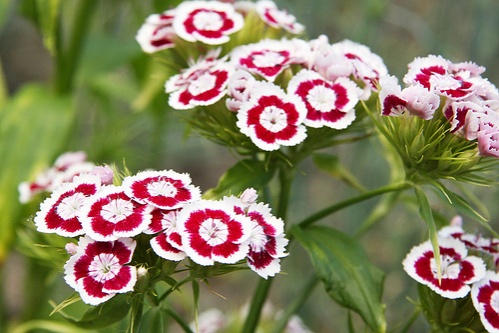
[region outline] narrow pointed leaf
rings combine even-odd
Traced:
[[[384,273],[372,264],[363,249],[358,242],[343,232],[325,226],[315,226],[305,229],[294,227],[292,233],[309,254],[316,273],[323,283],[330,297],[342,306],[358,313],[369,327],[375,332],[386,332],[386,324],[384,313],[385,306],[381,301],[384,277]]]

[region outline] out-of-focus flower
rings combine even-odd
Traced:
[[[247,135],[257,147],[263,150],[270,151],[279,149],[281,145],[288,146],[293,146],[302,142],[306,137],[306,128],[302,123],[306,116],[307,110],[305,105],[301,98],[295,95],[286,94],[280,87],[269,82],[265,83],[263,82],[258,85],[255,85],[249,101],[242,104],[237,114],[237,125],[243,134]]]
[[[96,166],[91,169],[89,173],[89,174],[94,175],[100,177],[101,183],[104,185],[110,185],[113,183],[114,173],[112,169],[106,165],[102,166]]]
[[[307,115],[304,121],[304,124],[311,127],[320,127],[325,126],[337,129],[343,129],[349,126],[355,119],[355,112],[354,108],[358,101],[358,88],[356,84],[347,78],[341,77],[332,82],[325,80],[321,75],[314,71],[303,69],[294,76],[290,81],[287,89],[289,94],[299,95],[307,107]]]
[[[135,38],[144,52],[151,53],[157,52],[166,49],[175,47],[174,40],[176,34],[172,26],[174,15],[175,17],[175,10],[168,10],[160,14],[153,14],[148,17],[145,22],[138,31]]]
[[[272,27],[278,29],[282,28],[291,33],[295,34],[299,34],[303,32],[306,28],[301,24],[296,22],[296,17],[284,10],[280,10],[274,2],[269,0],[261,0],[256,2],[255,9],[259,15],[262,20],[267,24]]]
[[[474,256],[467,256],[468,252],[464,244],[460,241],[456,239],[439,237],[438,242],[439,246],[441,267],[439,273],[437,266],[431,242],[428,241],[413,248],[403,261],[404,270],[414,279],[418,282],[427,286],[434,291],[444,297],[452,299],[465,297],[470,291],[470,285],[484,277],[486,270],[485,264],[481,258]]]
[[[85,233],[94,239],[100,241],[112,241],[124,237],[132,237],[137,235],[147,229],[151,221],[151,214],[152,206],[141,204],[133,200],[127,195],[122,187],[111,185],[107,185],[102,187],[100,191],[89,199],[87,203],[82,208],[79,217]]]
[[[285,39],[279,40],[264,39],[258,43],[243,45],[233,49],[230,56],[232,64],[237,68],[245,69],[251,73],[261,76],[267,80],[273,82],[276,78],[281,73],[292,64],[304,64],[310,51],[308,44],[304,41],[299,39],[293,39],[289,40]]]
[[[80,294],[83,302],[92,305],[97,305],[106,301],[113,297],[117,293],[124,293],[132,291],[137,280],[136,269],[134,266],[124,266],[131,261],[136,246],[136,242],[129,238],[124,238],[109,242],[97,242],[86,236],[80,238],[76,254],[72,255],[64,266],[65,274],[65,281]]]
[[[471,296],[473,304],[480,316],[481,321],[487,331],[493,333],[499,332],[499,308],[498,304],[499,294],[499,273],[491,271],[487,271],[485,277],[472,285],[471,292]]]
[[[220,310],[216,308],[213,308],[202,312],[198,315],[197,322],[190,323],[190,328],[194,331],[198,333],[217,333],[226,328],[227,324],[227,319],[225,314]]]
[[[173,76],[169,78],[165,85],[166,92],[170,94],[168,102],[171,107],[180,110],[193,108],[197,106],[205,106],[213,104],[225,96],[228,82],[230,77],[234,71],[234,67],[223,60],[203,59],[181,73]]]
[[[229,36],[243,27],[244,23],[244,19],[242,15],[235,11],[234,7],[230,4],[217,1],[185,1],[177,6],[172,25],[176,34],[181,38],[192,43],[198,41],[211,45],[218,45],[226,43],[230,40]]]
[[[177,224],[179,233],[182,237],[182,244],[186,253],[194,262],[205,266],[214,264],[214,262],[227,263],[235,263],[240,260],[244,259],[248,251],[248,239],[250,235],[253,222],[246,217],[235,213],[231,205],[217,201],[206,201],[202,200],[197,202],[186,205],[177,215]]]
[[[228,110],[237,112],[243,103],[248,101],[251,96],[251,92],[256,81],[255,77],[245,70],[239,69],[230,77],[228,84],[228,95],[232,98],[227,98],[226,103]]]
[[[38,231],[46,233],[56,233],[62,236],[73,237],[84,233],[79,216],[86,202],[88,202],[90,196],[94,195],[101,188],[101,181],[99,177],[87,174],[74,177],[73,183],[63,183],[52,192],[51,196],[40,205],[40,209],[35,216],[34,221]]]
[[[171,170],[164,170],[160,171],[144,171],[140,172],[135,175],[123,178],[122,186],[126,194],[141,204],[149,204],[155,207],[168,210],[178,209],[187,203],[195,201],[200,199],[201,195],[199,188],[191,184],[191,179],[189,175],[185,173],[181,174]]]

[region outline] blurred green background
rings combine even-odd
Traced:
[[[75,31],[84,31],[81,46],[70,69],[75,71],[56,96],[69,96],[73,110],[71,123],[56,136],[57,147],[38,147],[32,144],[24,150],[25,155],[34,155],[34,150],[39,151],[40,159],[49,163],[62,151],[85,150],[91,160],[99,164],[115,162],[120,167],[123,161],[132,172],[148,168],[167,169],[190,173],[194,182],[204,191],[214,186],[225,170],[238,160],[234,155],[194,134],[188,137],[176,111],[169,110],[161,87],[166,77],[165,69],[143,54],[134,39],[135,33],[148,15],[167,9],[173,2],[168,1],[94,0],[72,1],[26,1],[2,0],[0,7],[0,54],[4,83],[0,93],[0,105],[9,104],[25,86],[37,81],[50,86],[62,68],[55,55],[46,49],[54,40],[43,38],[41,31],[56,33],[70,45],[75,33],[71,28],[75,18],[82,17],[82,9],[92,12]],[[364,44],[383,58],[390,72],[402,79],[408,64],[417,56],[439,54],[453,62],[472,61],[488,68],[483,75],[495,84],[499,84],[499,0],[398,0],[291,0],[276,2],[280,8],[285,8],[306,26],[309,39],[325,33],[331,43],[348,39]],[[412,312],[413,306],[408,298],[416,299],[416,283],[407,278],[400,263],[411,247],[426,238],[424,223],[419,219],[415,205],[408,204],[398,206],[374,229],[370,231],[361,239],[371,259],[387,273],[384,297],[389,328],[394,328]],[[16,232],[26,219],[36,211],[36,205],[13,208],[16,200],[10,200],[8,209],[17,211],[10,215],[13,221],[0,220],[0,233],[10,233],[12,237],[0,237],[7,243],[8,255],[0,262],[4,294],[3,319],[20,321],[47,316],[48,306],[27,310],[29,300],[23,280],[31,271],[30,260],[20,253]],[[301,165],[295,187],[289,223],[294,223],[313,212],[355,193],[342,183],[319,171],[309,161]],[[340,156],[342,163],[370,189],[388,182],[387,165],[379,156],[382,148],[374,140],[330,151]],[[212,281],[201,297],[202,310],[215,305],[227,311],[244,306],[253,291],[256,280],[252,273],[241,272]],[[319,285],[299,313],[313,332],[346,332],[346,311],[336,306]],[[290,247],[291,259],[285,260],[280,283],[275,285],[270,298],[276,308],[283,307],[292,300],[301,286],[306,283],[311,266],[307,257],[298,246]],[[322,221],[352,233],[374,205],[374,199]],[[3,172],[10,168],[21,169],[8,182],[2,183],[2,191],[9,191],[3,197],[18,198],[14,185],[35,175],[43,165],[23,168],[2,158]],[[499,226],[499,213],[496,203],[499,198],[497,188],[470,188],[490,209],[492,225]],[[19,153],[6,135],[3,115],[0,110],[1,141],[9,157]],[[48,290],[49,296],[61,301],[71,292],[61,284],[55,284],[60,291]],[[43,21],[54,15],[53,8],[60,6],[62,19],[55,27]],[[435,209],[450,218],[454,214],[436,200]],[[421,317],[411,332],[424,332],[426,325]],[[465,227],[471,231],[480,230],[474,222],[465,219]],[[45,126],[44,120],[28,125],[34,128]],[[0,202],[0,209],[6,210],[7,202]],[[226,300],[214,295],[210,290],[225,296]],[[22,118],[17,121],[26,123],[31,120]]]

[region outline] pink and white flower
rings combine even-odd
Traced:
[[[284,10],[280,10],[273,1],[267,0],[261,0],[255,3],[255,9],[259,15],[262,20],[267,24],[272,27],[278,29],[282,28],[287,31],[294,34],[301,34],[306,28],[301,24],[296,22],[296,17]]]
[[[69,237],[73,237],[84,233],[79,217],[80,212],[91,196],[95,194],[100,189],[101,181],[99,177],[86,174],[82,175],[76,176],[72,183],[64,183],[57,187],[51,195],[40,205],[40,209],[35,216],[34,221],[38,231],[46,233],[55,233],[62,236]]]
[[[239,69],[230,77],[228,84],[228,94],[231,98],[226,98],[226,105],[229,110],[234,112],[238,111],[241,105],[249,100],[254,84],[257,82],[254,76],[245,70]]]
[[[324,79],[321,75],[314,71],[303,69],[292,78],[288,85],[288,94],[293,94],[299,96],[303,101],[307,108],[307,115],[304,121],[305,125],[318,128],[324,126],[336,129],[343,129],[349,126],[355,119],[355,112],[354,108],[358,101],[358,91],[359,89],[355,83],[347,78],[342,77],[337,79],[333,82]]]
[[[471,297],[475,308],[479,314],[482,323],[487,331],[493,333],[499,332],[499,273],[491,271],[487,271],[485,277],[472,285],[471,292]]]
[[[177,224],[179,233],[182,237],[182,243],[187,256],[195,262],[201,265],[212,265],[216,262],[231,264],[239,261],[245,258],[249,250],[248,241],[253,223],[248,217],[241,215],[235,213],[232,206],[226,203],[217,201],[208,201],[202,200],[185,206],[177,215]]]
[[[236,125],[240,128],[241,132],[249,137],[256,146],[263,150],[270,151],[279,149],[281,145],[288,146],[293,146],[302,142],[306,137],[306,127],[302,124],[307,114],[307,109],[304,103],[299,96],[286,94],[281,88],[271,83],[266,83],[262,82],[252,90],[252,96],[248,102],[242,104],[237,114],[237,120]]]
[[[175,47],[174,41],[176,34],[172,25],[176,10],[172,9],[159,14],[153,14],[148,17],[145,22],[138,31],[135,38],[144,52],[153,53],[166,49]]]
[[[288,40],[284,39],[280,40],[274,40],[266,39],[257,43],[244,45],[235,48],[231,53],[231,62],[237,68],[245,69],[251,73],[261,76],[267,80],[273,82],[277,76],[292,64],[304,64],[310,51],[309,45],[305,41],[297,39]]]
[[[201,199],[201,194],[199,188],[191,184],[191,177],[186,173],[178,173],[172,170],[163,170],[161,171],[142,171],[133,176],[130,176],[123,179],[122,187],[127,195],[142,204],[149,204],[155,207],[168,210],[180,208],[187,203]]]
[[[428,241],[413,248],[403,261],[404,270],[414,279],[418,282],[427,286],[434,291],[444,297],[452,299],[465,297],[469,293],[471,284],[478,281],[484,277],[486,270],[485,264],[481,258],[474,256],[469,256],[465,244],[456,239],[439,237],[438,242],[439,246],[441,267],[439,273],[437,266],[431,242]]]
[[[112,185],[102,186],[98,193],[91,197],[82,209],[79,216],[83,229],[87,235],[98,241],[112,241],[124,237],[132,237],[137,235],[147,229],[151,221],[151,214],[152,206],[141,204],[131,198],[127,195],[122,187]]]
[[[210,105],[215,103],[225,96],[228,82],[230,77],[235,70],[232,65],[222,60],[206,59],[200,61],[184,71],[169,78],[165,85],[165,91],[171,94],[168,101],[170,106],[176,109],[181,110],[193,108],[197,106],[203,106]]]
[[[155,209],[152,213],[152,221],[148,230],[144,231],[144,233],[160,233],[150,240],[151,247],[158,256],[168,260],[179,261],[185,258],[186,256],[182,246],[182,240],[178,230],[176,219],[177,219],[178,210],[171,210]]]
[[[440,97],[436,94],[429,91],[419,84],[410,86],[403,89],[398,85],[397,80],[394,76],[386,76],[379,79],[380,90],[379,95],[382,111],[382,115],[389,116],[398,116],[407,112],[412,115],[414,115],[426,120],[432,119],[434,114],[440,103]]]
[[[191,42],[199,41],[211,45],[219,45],[230,41],[230,35],[240,30],[244,24],[244,19],[242,15],[235,11],[234,7],[230,4],[217,1],[183,1],[176,9],[176,13],[172,23],[175,33],[184,40]]]
[[[99,242],[92,240],[90,237],[86,236],[80,238],[77,249],[77,253],[71,256],[64,267],[65,273],[64,277],[66,282],[79,293],[83,302],[92,305],[97,305],[106,301],[113,297],[117,293],[124,293],[132,291],[137,280],[136,268],[133,266],[124,266],[131,261],[136,245],[136,242],[130,238],[124,238],[108,242]]]

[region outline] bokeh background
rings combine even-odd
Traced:
[[[62,137],[64,150],[86,150],[90,160],[100,164],[126,161],[126,166],[134,172],[148,168],[173,170],[191,173],[193,182],[205,190],[216,185],[223,172],[237,161],[236,156],[225,149],[186,131],[177,111],[168,109],[162,87],[165,77],[164,69],[141,52],[134,39],[135,33],[148,15],[167,9],[173,2],[167,1],[99,0],[93,17],[86,23],[87,35],[70,92],[76,106],[76,123],[69,136]],[[390,72],[401,80],[407,69],[407,64],[417,56],[439,54],[453,62],[472,61],[488,68],[483,75],[499,86],[499,0],[293,0],[287,1],[275,0],[279,7],[289,9],[307,28],[307,36],[312,39],[324,33],[333,42],[349,39],[366,45],[383,58]],[[370,258],[386,272],[384,297],[389,328],[396,329],[413,312],[412,300],[417,299],[415,282],[408,279],[402,269],[401,261],[412,246],[426,238],[424,223],[419,219],[416,206],[408,200],[402,200],[386,218],[363,236],[362,242]],[[2,0],[0,7],[0,56],[7,100],[28,84],[39,82],[50,84],[56,67],[37,26],[37,1]],[[1,264],[4,305],[0,308],[4,320],[20,321],[47,316],[51,308],[39,303],[37,309],[27,309],[31,292],[25,281],[32,282],[33,266],[18,245],[15,235],[7,258]],[[309,214],[356,192],[320,171],[309,160],[301,165],[295,185],[288,223],[296,223]],[[382,147],[373,139],[343,148],[329,151],[339,155],[343,164],[370,189],[388,183],[387,166],[380,156]],[[257,282],[252,272],[238,272],[212,281],[203,290],[201,310],[216,306],[227,312],[242,308],[249,299]],[[312,331],[326,333],[347,332],[347,312],[334,304],[328,297],[321,286],[317,286],[298,314]],[[306,254],[297,246],[291,246],[291,257],[284,261],[283,273],[273,287],[270,300],[277,310],[291,302],[310,276],[311,266]],[[351,233],[357,228],[377,201],[372,200],[341,212],[321,221]],[[490,210],[491,224],[499,226],[498,187],[483,188],[469,187]],[[60,30],[65,35],[81,4],[83,0],[64,2]],[[50,280],[52,287],[45,295],[60,302],[72,292],[62,284]],[[192,316],[188,300],[189,291],[174,300],[187,316]],[[18,230],[33,211],[33,207],[21,207],[19,224],[13,229]],[[444,216],[451,217],[448,207],[435,200],[434,208]],[[410,332],[422,332],[428,330],[422,316]],[[482,231],[475,222],[465,219],[465,227],[471,231]],[[46,279],[59,279],[48,274]],[[40,280],[40,287],[47,281]]]

